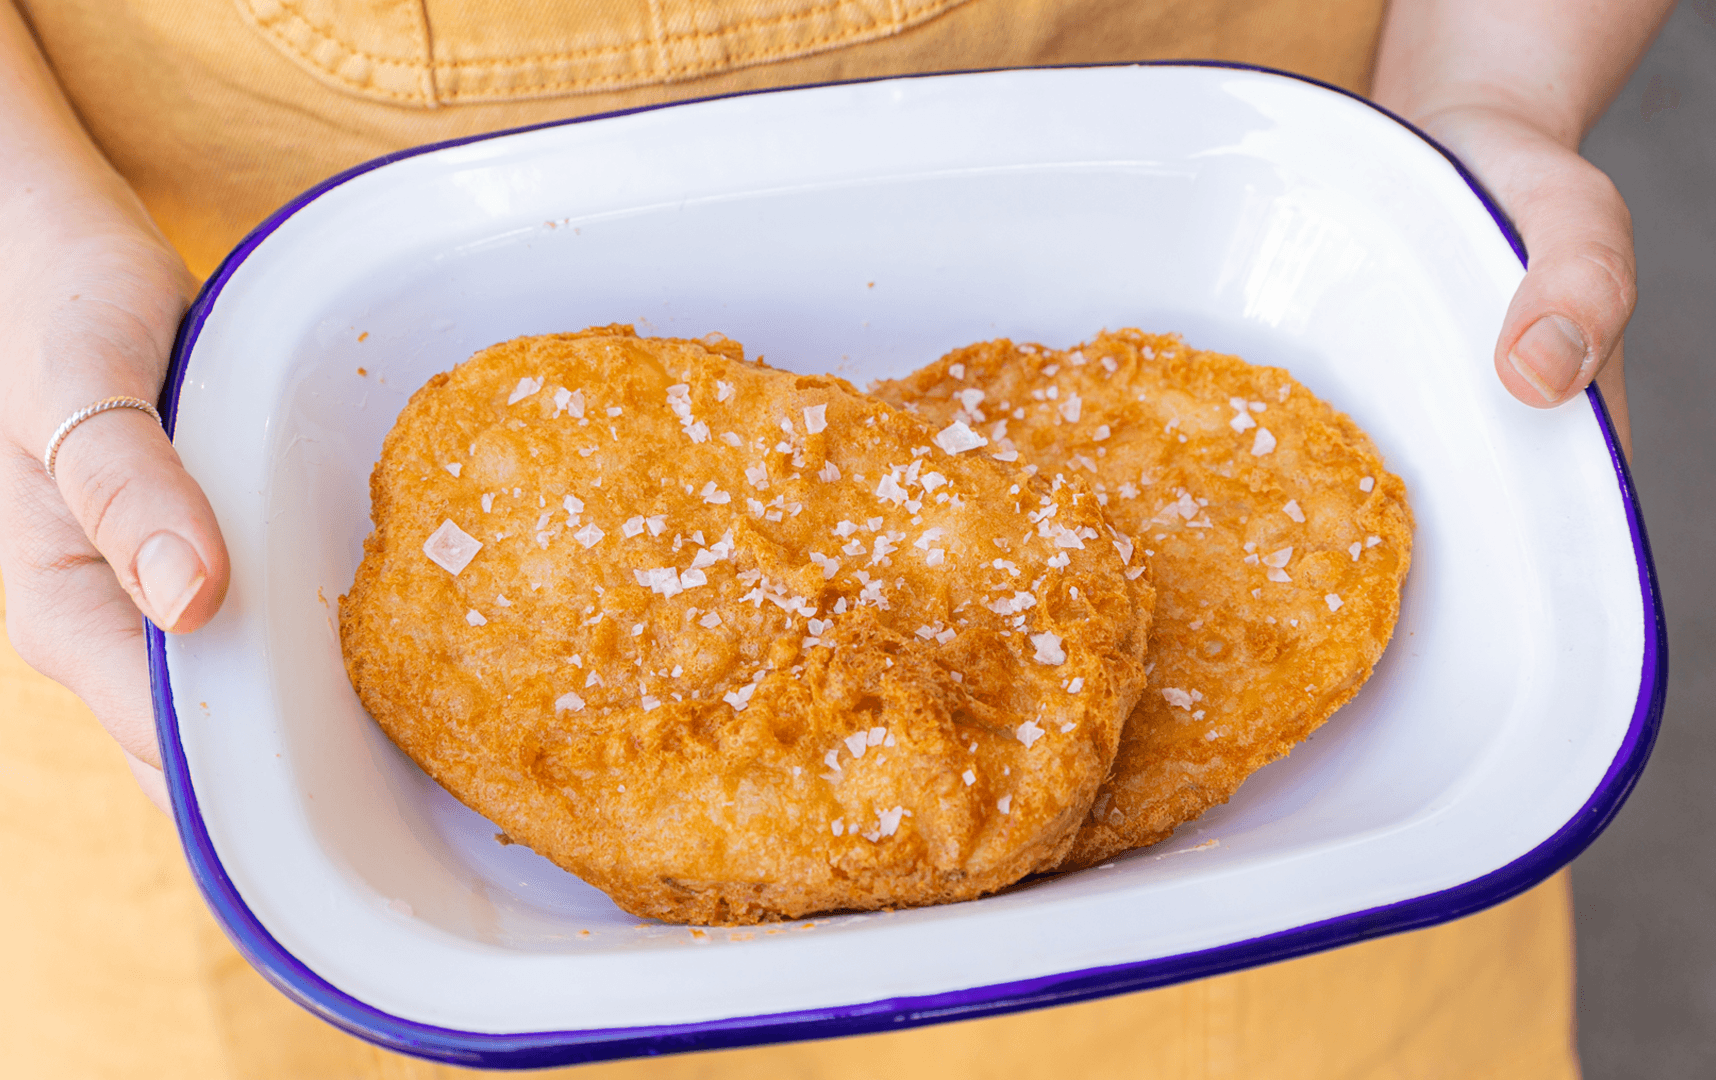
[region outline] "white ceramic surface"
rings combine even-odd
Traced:
[[[215,622],[168,645],[172,694],[198,805],[220,863],[267,933],[335,988],[398,1018],[471,1032],[523,1032],[690,1023],[932,994],[1209,949],[1470,883],[1533,849],[1576,815],[1618,752],[1638,697],[1645,629],[1634,552],[1613,465],[1588,404],[1539,413],[1510,401],[1491,372],[1492,343],[1521,266],[1480,200],[1435,148],[1359,101],[1277,75],[1219,68],[1129,67],[912,79],[733,98],[488,139],[413,157],[357,175],[304,205],[249,254],[222,288],[188,358],[175,441],[214,504],[232,552],[233,587]],[[1165,845],[979,902],[893,914],[839,917],[732,936],[640,922],[528,851],[495,843],[493,826],[453,802],[394,748],[362,711],[343,673],[331,604],[349,587],[368,529],[367,475],[397,410],[423,380],[497,340],[614,321],[673,336],[723,331],[781,368],[867,379],[902,374],[953,347],[997,335],[1067,346],[1106,326],[1180,331],[1193,344],[1280,366],[1363,424],[1407,483],[1419,525],[1397,636],[1367,688],[1308,743]]]

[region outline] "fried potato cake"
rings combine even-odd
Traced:
[[[1401,479],[1387,471],[1369,439],[1352,421],[1319,400],[1282,370],[1188,348],[1179,338],[1123,329],[1064,352],[998,340],[961,349],[905,379],[879,385],[872,391],[937,424],[960,421],[1053,476],[1089,477],[1109,517],[1144,552],[1159,591],[1149,650],[1149,686],[1127,724],[1116,763],[1060,867],[1071,870],[1168,837],[1176,827],[1227,800],[1247,777],[1306,737],[1362,686],[1391,636],[1410,559],[1412,520]]]
[[[708,924],[749,923],[830,910],[887,908],[975,898],[1063,858],[1105,775],[1139,693],[1153,589],[1125,539],[1116,540],[1083,480],[1054,481],[994,460],[962,423],[932,427],[831,377],[797,376],[745,361],[736,342],[642,339],[620,326],[505,342],[430,380],[403,409],[371,478],[373,533],[339,617],[348,673],[363,703],[391,738],[453,795],[637,915]]]

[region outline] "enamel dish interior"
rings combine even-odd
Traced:
[[[1455,916],[1542,879],[1591,839],[1580,815],[1618,803],[1648,742],[1657,663],[1647,558],[1595,399],[1547,413],[1518,406],[1496,382],[1490,354],[1521,263],[1487,205],[1436,147],[1362,101],[1285,76],[1228,67],[1150,66],[924,77],[729,98],[481,139],[363,167],[288,207],[233,256],[193,312],[177,362],[176,445],[212,500],[232,550],[232,588],[218,619],[194,636],[154,640],[158,697],[185,842],[227,928],[274,981],[337,1022],[396,1046],[473,1063],[501,1036],[540,1032],[536,1062],[642,1051],[651,1032],[679,1032],[678,1048],[886,1026],[857,1019],[942,1001],[948,1015],[1015,1007],[1074,975],[1084,995],[1131,988]],[[1367,429],[1408,486],[1417,520],[1415,555],[1394,640],[1364,692],[1307,743],[1166,844],[978,902],[897,913],[839,916],[733,933],[639,922],[451,800],[389,743],[360,707],[341,666],[333,603],[350,586],[369,527],[367,477],[397,411],[425,378],[502,339],[616,321],[662,336],[726,332],[777,367],[867,380],[902,374],[956,346],[997,336],[1067,346],[1106,326],[1180,331],[1191,344],[1282,366]]]

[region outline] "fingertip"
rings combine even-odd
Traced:
[[[1589,381],[1588,372],[1594,369],[1585,335],[1574,321],[1559,313],[1547,313],[1534,320],[1507,351],[1498,368],[1505,386],[1523,403],[1541,408],[1553,407],[1567,400]]]
[[[133,568],[144,612],[156,626],[169,633],[189,633],[207,623],[219,609],[226,591],[228,578],[224,549],[217,536],[199,543],[170,530],[161,530],[147,537],[138,549]]]
[[[184,538],[170,531],[162,531],[149,536],[139,548],[134,563],[134,570],[144,602],[145,613],[163,630],[176,631],[185,611],[201,592],[208,579],[207,569],[194,547]]]

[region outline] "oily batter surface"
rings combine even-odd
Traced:
[[[1284,371],[1189,348],[1179,338],[1123,329],[1063,352],[998,340],[961,349],[903,380],[881,384],[872,390],[935,424],[960,420],[1047,475],[1087,478],[1114,526],[1127,534],[1149,562],[1158,592],[1147,667],[1149,686],[1126,725],[1118,758],[1059,868],[1073,869],[1167,838],[1177,826],[1226,801],[1247,777],[1306,737],[1362,686],[1391,636],[1410,559],[1412,520],[1401,479],[1387,471],[1371,440],[1349,419],[1312,395]]]
[[[749,923],[831,910],[884,908],[974,898],[1063,860],[1108,770],[1139,693],[1154,590],[1135,545],[1112,532],[1089,485],[997,461],[964,424],[930,425],[830,377],[801,377],[745,361],[734,341],[642,339],[620,326],[505,342],[430,380],[403,409],[371,478],[373,533],[340,614],[342,645],[353,686],[388,736],[456,797],[635,914],[695,923]]]

